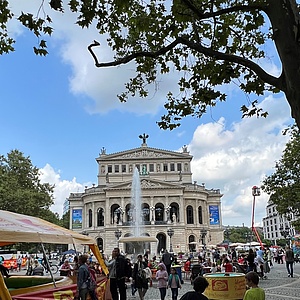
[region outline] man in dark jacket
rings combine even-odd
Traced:
[[[288,273],[288,277],[293,277],[293,270],[294,258],[294,254],[292,249],[288,246],[286,248],[285,256],[286,268]]]
[[[109,267],[110,289],[112,297],[112,300],[117,300],[119,299],[118,290],[120,295],[120,300],[126,300],[126,289],[125,280],[129,278],[131,273],[130,267],[127,262],[124,256],[120,254],[120,249],[118,248],[114,248],[112,252],[112,261],[108,263],[109,262],[105,262],[105,264]]]

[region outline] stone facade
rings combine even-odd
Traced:
[[[96,160],[98,164],[98,184],[91,187],[87,187],[83,193],[71,193],[68,199],[70,206],[70,229],[94,237],[100,249],[106,254],[110,254],[112,249],[118,244],[118,234],[121,238],[132,235],[131,230],[134,220],[132,216],[131,193],[132,180],[134,168],[139,169],[141,188],[141,217],[145,225],[141,234],[157,238],[157,243],[149,243],[145,245],[145,251],[155,254],[165,249],[172,250],[176,253],[180,252],[197,251],[202,245],[217,244],[223,240],[223,232],[221,214],[221,194],[219,189],[206,189],[204,184],[200,185],[192,181],[191,164],[192,157],[184,145],[181,152],[170,151],[148,147],[144,138],[141,147],[107,155],[104,147]],[[133,250],[128,245],[120,243],[120,247],[126,254]],[[171,237],[168,233],[168,229],[173,229],[174,233]]]

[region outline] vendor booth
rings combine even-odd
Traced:
[[[0,246],[23,242],[30,243],[41,243],[43,251],[44,249],[43,243],[57,244],[88,245],[101,266],[104,273],[108,273],[107,268],[104,263],[102,256],[94,240],[90,236],[83,235],[35,217],[14,213],[7,211],[0,210]],[[70,297],[76,290],[76,285],[69,282],[67,287],[60,288],[56,278],[54,281],[53,274],[51,274],[52,282],[49,286],[41,284],[38,292],[31,296],[26,294],[17,296],[17,292],[10,293],[10,292],[0,272],[0,300],[24,299],[43,299],[45,296],[49,299],[58,299],[57,296],[60,292],[65,293],[67,292]],[[99,294],[103,289],[103,283],[99,283]],[[38,297],[37,293],[44,293],[40,298]],[[16,296],[12,296],[13,293]],[[12,284],[10,279],[9,282]]]

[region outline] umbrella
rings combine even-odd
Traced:
[[[64,255],[69,254],[76,254],[76,251],[73,249],[68,250],[61,253]]]

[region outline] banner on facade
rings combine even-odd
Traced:
[[[219,207],[218,205],[210,205],[209,208],[210,224],[211,225],[218,225],[220,224]]]
[[[82,209],[73,209],[72,212],[72,229],[82,229]]]

